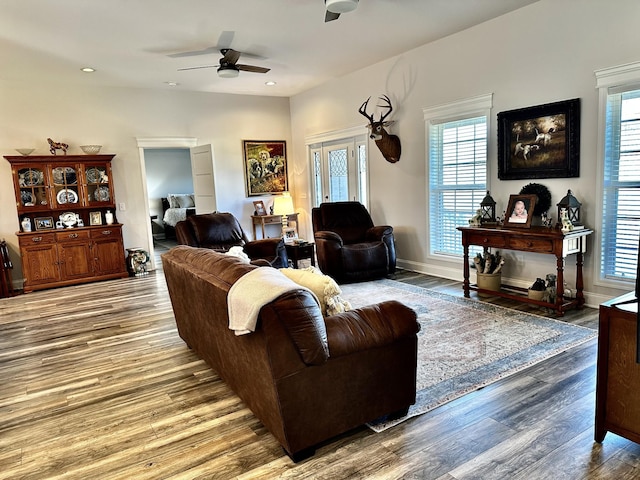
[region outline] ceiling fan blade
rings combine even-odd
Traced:
[[[327,10],[326,9],[325,19],[325,23],[328,22],[338,19],[340,17],[340,13],[334,13]]]
[[[239,70],[257,73],[266,73],[270,71],[270,69],[268,68],[249,65],[236,64],[235,67]]]
[[[185,52],[182,52],[171,54],[166,55],[171,58],[178,58],[196,56],[216,53],[219,51],[217,47],[209,47],[202,50],[198,50]]]
[[[215,68],[220,66],[218,65],[201,65],[203,66],[199,66],[180,68],[176,70],[180,71],[197,69],[214,68]]]
[[[226,49],[222,49],[221,52],[223,54],[223,58],[221,61],[221,63],[235,64],[238,60],[241,54],[241,52],[239,52],[230,48]]]

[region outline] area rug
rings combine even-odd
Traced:
[[[423,414],[439,406],[515,373],[589,340],[597,336],[597,331],[564,322],[460,297],[456,297],[392,280],[383,279],[379,281],[342,285],[342,296],[351,302],[354,308],[386,300],[398,300],[416,311],[421,327],[418,339],[417,402],[410,409],[407,416],[393,421],[378,421],[368,425],[373,431],[380,432],[412,417]]]

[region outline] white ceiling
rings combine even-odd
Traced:
[[[192,91],[281,96],[291,96],[338,77],[530,4],[538,0],[361,0],[357,9],[332,22],[324,23],[324,0],[0,0],[0,76],[7,80],[30,84],[44,80],[78,84],[149,88],[170,88]],[[240,57],[239,63],[262,66],[272,69],[268,74],[241,72],[239,78],[219,79],[214,68],[182,71],[178,68],[202,65],[217,65],[219,53],[171,59],[168,54],[205,49],[214,46],[227,47],[257,55],[262,58]],[[96,73],[86,74],[79,70],[85,66],[95,67]],[[267,79],[278,83],[275,87],[264,86]],[[179,82],[178,86],[170,87],[165,82]],[[219,40],[231,43],[220,45]]]

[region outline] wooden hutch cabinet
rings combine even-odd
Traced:
[[[22,260],[25,293],[36,290],[101,280],[128,277],[122,235],[122,225],[115,220],[115,201],[112,181],[111,162],[114,155],[97,155],[31,156],[4,156],[11,164],[18,215],[21,224],[28,217],[31,227],[30,233],[23,228],[17,233]],[[107,211],[114,216],[113,224],[106,224]]]

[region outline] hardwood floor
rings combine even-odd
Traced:
[[[350,478],[403,479],[640,479],[640,446],[608,432],[602,445],[593,442],[596,341],[592,341],[377,435],[364,426],[324,444],[312,458],[294,465],[276,442],[238,398],[178,337],[162,274],[160,270],[147,276],[43,291],[0,301],[0,479],[42,479],[46,478],[101,479],[219,478],[224,479],[284,478],[343,479]],[[404,271],[398,273],[397,280],[461,296],[462,284]],[[593,328],[597,327],[597,310],[568,311],[563,320]],[[482,300],[545,314],[541,309],[496,298]],[[159,241],[157,255],[164,247]]]

